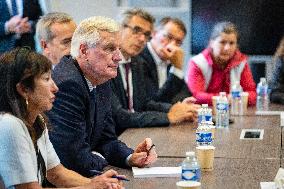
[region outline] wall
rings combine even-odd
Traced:
[[[58,11],[65,12],[73,16],[74,20],[78,23],[82,20],[89,17],[93,16],[97,16],[100,15],[109,17],[114,18],[117,13],[117,1],[113,0],[46,0],[46,6],[48,11]]]
[[[191,21],[191,0],[39,0],[41,1],[45,1],[45,8],[48,12],[51,11],[62,11],[68,13],[73,16],[74,20],[78,23],[83,19],[91,16],[100,15],[107,16],[112,18],[117,19],[120,12],[130,7],[141,7],[147,10],[159,20],[161,18],[165,16],[172,16],[177,17],[184,21],[188,31],[186,38],[182,47],[185,51],[185,61],[186,63],[191,56],[190,54],[191,50],[190,48],[191,40],[191,31],[190,33],[191,24],[190,19]],[[258,82],[259,78],[265,76],[265,72],[264,70],[266,62],[270,62],[271,56],[251,56],[250,59],[250,64],[254,75],[254,79]],[[184,64],[184,69],[186,69],[186,64]]]
[[[188,32],[190,27],[189,1],[187,0],[79,0],[46,0],[46,4],[45,6],[48,11],[60,11],[65,12],[73,16],[74,20],[78,23],[83,19],[92,16],[99,15],[106,16],[110,17],[114,19],[118,19],[118,15],[126,9],[132,7],[139,7],[143,8],[151,13],[158,20],[165,16],[170,16],[177,17],[184,21]],[[182,47],[185,51],[185,63],[189,59],[190,45],[190,32],[189,32],[185,39]]]

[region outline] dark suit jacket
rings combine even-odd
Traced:
[[[275,59],[274,68],[272,74],[272,78],[270,82],[269,83],[269,87],[271,88],[271,92],[270,97],[271,102],[276,103],[284,104],[284,57],[278,57]]]
[[[0,0],[0,54],[6,51],[8,51],[18,46],[29,46],[32,48],[30,49],[35,49],[34,35],[35,31],[35,24],[36,22],[42,14],[42,11],[39,3],[38,0],[23,0],[23,17],[28,17],[31,22],[32,26],[32,33],[23,34],[20,38],[21,39],[16,39],[14,34],[10,34],[6,35],[5,32],[5,22],[9,20],[12,16],[10,15],[6,0]]]
[[[63,165],[85,176],[91,176],[90,169],[101,170],[109,163],[115,166],[126,167],[126,158],[134,151],[117,139],[115,132],[115,126],[112,118],[111,109],[111,94],[110,82],[97,86],[95,98],[91,96],[86,81],[76,60],[72,59],[71,56],[64,56],[52,72],[52,77],[60,90],[56,94],[56,98],[52,110],[47,114],[51,124],[50,139]],[[102,154],[106,159],[93,154],[92,151],[96,151]]]
[[[141,63],[138,58],[133,58],[131,64],[132,77],[133,89],[133,105],[135,112],[133,113],[128,111],[128,102],[125,90],[124,91],[123,83],[119,69],[118,71],[118,76],[112,80],[113,97],[112,100],[112,108],[114,120],[116,121],[116,128],[117,134],[121,134],[126,128],[148,127],[161,126],[169,126],[169,121],[167,117],[167,113],[171,106],[171,104],[165,103],[158,103],[152,100],[147,97],[145,84],[143,72]]]
[[[150,97],[156,101],[158,101],[170,103],[174,103],[177,101],[181,100],[186,97],[190,96],[190,94],[185,83],[183,79],[179,79],[178,77],[171,73],[168,74],[168,77],[166,83],[159,89],[158,73],[156,65],[154,60],[147,46],[146,46],[142,52],[137,57],[142,58],[145,63],[143,64],[144,68],[145,81],[147,82],[147,93]]]

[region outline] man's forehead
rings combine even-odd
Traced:
[[[150,22],[143,18],[139,16],[135,16],[137,15],[133,16],[129,21],[128,24],[132,24],[132,26],[138,26],[143,29],[145,30],[149,30],[149,32],[152,28],[152,24]]]

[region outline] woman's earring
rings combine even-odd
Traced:
[[[28,98],[25,99],[26,107],[28,110],[28,103],[29,105]]]

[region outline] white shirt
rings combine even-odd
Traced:
[[[159,84],[159,88],[163,88],[162,87],[165,83],[167,79],[167,68],[170,63],[169,61],[165,61],[161,60],[161,59],[155,51],[152,46],[150,42],[148,42],[147,45],[148,49],[154,60],[156,65],[158,78]],[[179,69],[174,67],[175,66],[171,66],[170,70],[169,72],[174,74],[176,76],[181,79],[183,79],[183,71]]]
[[[86,81],[90,92],[94,91],[92,90],[95,89],[96,87],[97,86],[93,86],[91,82],[85,77],[85,79]]]
[[[40,174],[37,168],[37,158],[35,148],[31,138],[28,130],[23,121],[12,115],[7,113],[5,114],[0,114],[0,177],[0,181],[4,182],[6,188],[10,189],[14,188],[15,185],[20,184],[32,182],[38,182],[38,177],[41,181]],[[37,141],[37,145],[40,151],[45,163],[46,169],[49,170],[59,165],[60,161],[49,139],[48,132],[45,128],[41,137]]]

